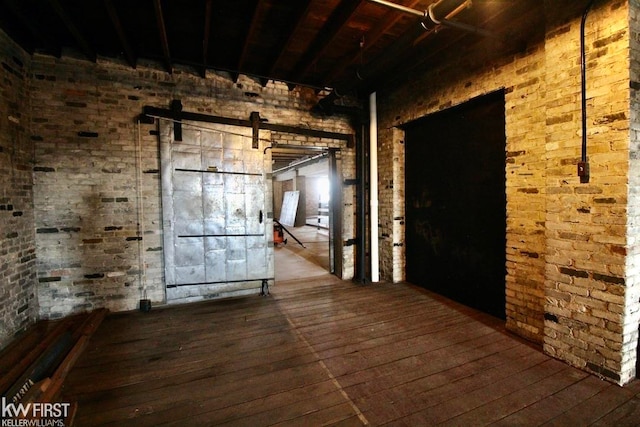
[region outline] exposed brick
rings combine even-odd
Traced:
[[[631,266],[640,264],[627,234],[627,225],[640,223],[639,196],[629,189],[639,188],[640,152],[635,114],[640,105],[624,88],[639,89],[631,77],[640,74],[640,64],[628,55],[638,56],[640,26],[637,2],[619,2],[619,8],[596,7],[587,26],[587,37],[591,44],[589,86],[589,160],[593,182],[581,185],[575,171],[580,146],[579,67],[576,46],[580,16],[561,16],[563,11],[546,2],[547,21],[536,44],[516,55],[490,59],[465,55],[465,64],[451,60],[384,90],[380,97],[379,185],[380,212],[381,258],[382,276],[391,281],[404,280],[404,223],[393,219],[404,216],[404,135],[399,126],[424,115],[459,104],[485,93],[505,88],[507,121],[506,134],[507,232],[507,328],[542,343],[546,352],[617,382],[625,382],[634,370],[637,339],[618,319],[625,319],[637,329],[639,304],[626,297],[636,295],[637,277],[622,277]],[[0,258],[3,278],[27,277],[25,289],[10,279],[10,301],[0,307],[0,319],[11,333],[38,315],[35,295],[41,294],[40,317],[54,318],[101,305],[117,310],[135,309],[139,296],[138,282],[128,274],[105,277],[103,273],[83,274],[91,270],[132,272],[140,267],[136,245],[127,242],[140,240],[132,226],[138,222],[136,186],[135,144],[130,137],[140,131],[143,149],[143,225],[153,239],[161,233],[161,205],[156,132],[154,125],[133,125],[142,105],[168,106],[171,99],[182,98],[187,109],[246,119],[254,107],[252,94],[260,93],[261,115],[274,123],[303,124],[340,131],[351,130],[345,118],[314,118],[304,95],[290,92],[283,84],[269,83],[266,88],[246,77],[241,88],[217,73],[203,79],[190,73],[167,74],[155,69],[128,70],[105,61],[95,64],[61,58],[30,57],[0,32],[0,79],[6,83],[0,105],[0,117],[19,117],[30,125],[0,134],[1,153],[0,166],[4,171],[2,221],[11,222]],[[165,296],[162,281],[162,247],[152,239],[154,246],[146,249],[149,267],[148,290],[158,302]],[[354,194],[352,186],[344,188],[343,240],[354,238]],[[355,177],[353,151],[340,145],[343,179]],[[343,278],[353,276],[353,246],[344,247]],[[115,224],[125,224],[127,234],[108,229]],[[71,286],[91,286],[91,291],[69,290]],[[99,99],[87,95],[96,91],[105,95]],[[80,138],[101,138],[93,143]],[[604,250],[589,250],[594,243]],[[78,250],[78,242],[91,243]],[[294,143],[318,143],[304,139]]]
[[[91,238],[87,239],[83,239],[82,242],[85,244],[98,244],[103,243],[104,240],[101,238]]]
[[[379,132],[379,194],[381,234],[390,237],[381,241],[381,274],[389,280],[402,276],[404,265],[403,252],[396,251],[390,242],[402,240],[404,229],[393,224],[391,217],[404,214],[403,151],[396,142],[404,139],[404,134],[396,128],[450,105],[458,105],[479,95],[505,88],[506,137],[507,245],[507,276],[505,281],[507,328],[525,337],[542,342],[547,353],[583,368],[589,361],[589,369],[617,382],[628,381],[635,368],[637,337],[621,338],[626,330],[616,323],[622,314],[640,322],[640,303],[624,304],[630,283],[640,287],[640,279],[623,277],[629,271],[638,276],[639,255],[635,249],[640,218],[640,195],[633,189],[640,187],[640,134],[636,132],[640,100],[629,100],[628,84],[636,98],[640,83],[630,78],[640,74],[640,62],[630,58],[640,56],[640,6],[635,2],[618,2],[615,9],[604,4],[591,10],[595,20],[587,22],[586,31],[589,42],[589,70],[599,70],[589,77],[588,154],[592,181],[583,185],[576,173],[576,165],[580,159],[581,130],[580,93],[579,53],[575,41],[579,38],[580,16],[545,4],[546,28],[540,43],[518,58],[503,58],[476,69],[452,60],[405,81],[378,96]],[[601,335],[593,330],[620,337],[619,342],[634,343],[618,350],[625,355],[613,353]],[[391,179],[397,184],[393,189],[384,184]],[[628,224],[634,224],[629,239],[626,233]],[[572,336],[578,330],[581,340]],[[632,31],[627,31],[630,16]]]
[[[625,283],[625,279],[621,277],[617,277],[608,275],[605,275],[597,273],[593,273],[593,279],[596,280],[615,284],[619,284],[624,285]]]
[[[164,302],[165,296],[162,238],[162,196],[157,126],[155,122],[138,124],[136,120],[145,105],[168,108],[173,99],[182,99],[184,110],[248,120],[251,111],[259,111],[261,116],[273,123],[322,129],[343,133],[354,133],[347,117],[315,117],[309,112],[319,97],[312,89],[289,91],[285,83],[269,82],[265,87],[247,76],[240,76],[241,90],[226,75],[213,73],[205,79],[190,72],[167,73],[162,70],[141,66],[134,70],[106,60],[96,64],[69,59],[38,56],[29,66],[31,98],[31,119],[27,140],[35,157],[31,162],[23,161],[37,181],[34,187],[35,223],[40,230],[36,242],[38,251],[37,270],[43,277],[61,271],[60,262],[65,264],[63,284],[59,286],[40,286],[40,317],[45,318],[68,315],[83,307],[106,307],[113,311],[137,309],[140,295],[139,271],[142,263],[138,242],[143,240],[138,224],[145,230],[144,241],[151,241],[145,249],[147,295],[155,302]],[[343,179],[355,177],[355,150],[346,147],[346,142],[272,132],[272,139],[287,144],[318,146],[340,149]],[[355,228],[353,187],[344,189],[345,207],[343,217],[344,239],[354,238]],[[354,247],[344,249],[341,276],[348,279],[354,275]],[[252,104],[243,92],[260,93],[260,105]],[[33,173],[33,166],[54,168],[55,171]],[[142,148],[140,169],[137,164],[138,143]],[[106,276],[98,278],[92,275],[98,267]],[[254,158],[263,160],[261,149]],[[265,212],[268,219],[273,218],[272,212]],[[89,288],[92,295],[83,293]]]
[[[66,106],[78,108],[86,108],[87,106],[87,104],[82,102],[76,102],[69,101],[65,102],[65,104]]]
[[[58,233],[59,231],[59,229],[58,228],[50,227],[46,227],[44,228],[40,228],[36,229],[36,233],[41,234],[45,234]]]
[[[588,272],[564,267],[560,267],[559,270],[562,274],[564,274],[575,277],[583,278],[587,278],[589,277],[589,273]]]
[[[79,137],[88,138],[96,138],[100,135],[96,132],[85,131],[81,131],[77,133]]]
[[[614,372],[602,366],[600,366],[590,362],[586,363],[586,368],[595,373],[605,377],[616,382],[620,382],[620,374]]]
[[[617,203],[616,199],[614,198],[595,198],[594,201],[594,203],[603,204],[613,204]]]
[[[572,114],[566,114],[561,116],[551,117],[546,119],[546,125],[552,125],[566,123],[575,121],[574,120],[574,118]]]
[[[521,254],[527,257],[532,258],[539,258],[540,256],[540,254],[535,252],[524,251],[520,251]]]
[[[68,232],[68,233],[72,232],[76,232],[76,233],[81,231],[81,228],[79,227],[62,227],[60,230],[64,232]]]

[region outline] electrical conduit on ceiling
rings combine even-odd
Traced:
[[[436,29],[442,26],[449,27],[493,38],[501,39],[491,32],[474,26],[450,20],[472,4],[471,0],[440,0],[430,5],[427,10],[421,11],[401,5],[385,0],[367,0],[373,3],[375,3],[421,18],[421,24],[425,31],[424,35],[413,42],[414,44],[422,40],[422,38],[434,33]],[[358,84],[352,84],[342,87],[334,87],[328,95],[318,101],[316,105],[311,110],[322,115],[330,115],[334,114],[335,100],[342,97],[341,93],[353,93],[354,88],[356,91]],[[366,68],[357,70],[356,75],[359,81],[364,81],[372,77],[375,73]]]
[[[385,0],[369,0],[369,1],[409,14],[422,18],[422,25],[428,30],[427,19],[437,26],[439,25],[446,26],[469,32],[491,37],[496,37],[493,33],[475,26],[455,21],[451,21],[450,19],[471,5],[471,0],[440,0],[430,5],[426,10],[422,11],[414,9]],[[440,11],[435,9],[441,9]]]

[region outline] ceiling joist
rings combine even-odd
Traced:
[[[111,21],[115,29],[124,52],[126,59],[128,63],[132,68],[136,68],[137,59],[126,35],[118,14],[113,4],[112,0],[104,0],[104,3]]]
[[[248,56],[250,48],[251,43],[258,34],[258,24],[263,16],[263,9],[265,4],[265,0],[258,0],[257,4],[254,10],[250,25],[242,44],[242,49],[239,58],[237,68],[239,70],[244,69]]]
[[[333,82],[339,76],[343,74],[346,69],[360,61],[361,66],[364,62],[364,56],[371,47],[376,45],[380,38],[384,36],[395,25],[403,18],[401,14],[390,13],[385,15],[385,19],[381,20],[364,35],[358,48],[352,50],[340,60],[332,70],[328,73],[327,77],[329,82]],[[407,6],[412,8],[419,4],[421,0],[412,0]]]
[[[97,55],[96,53],[74,22],[72,18],[61,5],[58,0],[48,0],[49,3],[54,10],[57,16],[61,19],[69,33],[71,34],[78,45],[81,51],[87,58],[93,62],[97,61]]]
[[[200,0],[189,2],[154,0],[146,2],[117,0],[83,1],[79,0],[0,0],[0,28],[27,51],[60,56],[65,49],[73,48],[93,62],[99,56],[125,60],[133,68],[142,60],[155,60],[169,73],[177,63],[205,77],[208,70],[225,71],[235,80],[243,73],[264,85],[271,80],[286,83],[290,89],[300,86],[316,89],[318,93],[327,88],[340,88],[343,94],[375,90],[378,83],[388,81],[388,70],[406,70],[423,60],[425,43],[431,47],[426,53],[430,63],[439,59],[428,54],[447,44],[465,29],[471,30],[461,39],[466,46],[457,46],[456,51],[482,45],[484,30],[503,35],[505,27],[510,29],[508,44],[520,44],[543,31],[548,8],[538,0],[474,0],[473,6],[455,17],[456,28],[438,32],[437,37],[425,34],[416,11],[410,14],[364,0]],[[394,3],[415,11],[435,9],[434,16],[444,24],[450,10],[466,0],[389,0]],[[497,10],[508,18],[493,18]]]
[[[203,66],[201,72],[202,77],[206,77],[207,66],[208,62],[208,57],[209,43],[211,35],[211,29],[212,7],[212,0],[206,0],[205,8],[203,37],[202,46],[202,60]]]
[[[290,75],[290,80],[299,81],[305,76],[326,50],[339,32],[355,12],[363,0],[342,0],[338,6],[334,11],[327,19],[324,26],[322,28]]]
[[[169,46],[168,38],[166,28],[162,6],[162,0],[154,0],[154,6],[158,31],[161,45],[163,53],[164,62],[166,70],[170,73],[173,73],[173,68]]]
[[[16,0],[0,0],[3,5],[8,8],[10,12],[17,18],[21,25],[26,28],[33,42],[29,42],[28,46],[24,46],[25,50],[32,52],[35,50],[34,45],[40,44],[48,51],[55,52],[55,56],[59,57],[61,54],[61,46],[58,44],[54,46],[50,37],[45,37],[36,24],[23,12],[22,8],[16,4]]]
[[[311,0],[303,0],[298,2],[297,3],[297,8],[295,12],[295,19],[292,20],[292,24],[286,31],[286,37],[283,38],[283,43],[275,48],[274,50],[277,55],[269,67],[268,75],[276,75],[283,60],[287,55],[294,40],[299,31],[303,26],[312,10]]]

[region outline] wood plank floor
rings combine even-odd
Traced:
[[[276,281],[286,281],[294,279],[304,279],[320,275],[324,275],[330,271],[329,248],[329,234],[328,230],[316,227],[306,226],[300,227],[287,227],[287,230],[291,232],[304,246],[304,248],[289,235],[285,233],[287,244],[280,244],[275,249],[276,262],[275,275]]]
[[[152,426],[160,425],[189,426],[207,425],[254,426],[386,425],[401,426],[451,425],[554,426],[613,426],[640,425],[640,385],[637,381],[623,389],[548,357],[536,347],[507,333],[499,320],[454,303],[413,286],[396,284],[358,285],[328,275],[277,283],[269,297],[252,297],[154,309],[150,312],[113,314],[107,317],[65,383],[63,399],[80,403],[75,425]]]

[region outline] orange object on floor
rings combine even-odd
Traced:
[[[286,244],[287,242],[285,238],[284,240],[284,234],[282,226],[278,224],[274,224],[274,245],[282,244]]]

